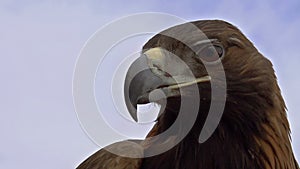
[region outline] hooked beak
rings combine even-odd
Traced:
[[[169,69],[164,66],[169,65],[173,63],[172,59],[162,48],[156,47],[157,48],[152,48],[143,53],[142,55],[131,64],[126,75],[124,88],[125,102],[128,110],[130,114],[135,121],[138,121],[137,116],[137,104],[144,104],[154,102],[161,104],[163,103],[166,104],[166,99],[173,97],[181,97],[180,88],[190,87],[189,86],[205,82],[209,82],[211,80],[210,76],[205,76],[198,78],[187,78],[180,67],[180,65],[170,65],[177,68],[172,70],[172,74],[165,70]]]

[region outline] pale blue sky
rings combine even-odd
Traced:
[[[92,1],[66,0],[62,1],[14,0],[15,1],[1,0],[0,5],[0,54],[1,58],[0,69],[1,82],[0,87],[0,110],[1,114],[0,125],[1,140],[0,149],[0,168],[12,169],[19,168],[73,168],[88,155],[97,150],[97,146],[88,139],[82,130],[77,120],[72,101],[72,76],[77,56],[85,41],[98,29],[105,24],[119,17],[138,12],[166,12],[180,17],[187,20],[194,20],[212,18],[224,19],[235,24],[251,39],[259,50],[273,62],[288,109],[288,115],[291,125],[294,150],[300,160],[300,125],[299,90],[300,82],[299,78],[300,64],[299,52],[300,26],[300,1],[296,0],[284,1],[263,1],[257,0],[246,2],[231,0],[198,2],[197,0],[187,1],[125,1],[118,0]]]

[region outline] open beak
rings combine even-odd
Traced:
[[[124,92],[125,98],[125,102],[130,114],[135,121],[138,121],[137,116],[137,104],[144,104],[148,103],[153,102],[161,103],[161,101],[167,98],[174,97],[181,97],[180,89],[193,85],[201,83],[211,81],[210,76],[206,76],[198,78],[187,78],[188,76],[181,72],[185,72],[180,65],[173,65],[179,62],[174,62],[174,58],[170,58],[172,57],[162,49],[158,47],[148,50],[132,63],[128,70],[125,80]],[[167,66],[171,67],[169,70]],[[175,67],[177,69],[171,69]]]

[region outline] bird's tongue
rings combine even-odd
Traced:
[[[137,102],[137,104],[146,104],[151,102],[155,102],[160,104],[166,100],[168,98],[180,96],[180,91],[178,90],[176,90],[166,87],[162,88],[159,88],[152,91],[144,94],[138,97]],[[171,89],[172,91],[172,92],[170,91]]]
[[[180,89],[183,89],[193,85],[195,85],[198,83],[207,82],[211,80],[210,76],[206,76],[199,78],[192,81],[184,82],[176,84],[170,85],[166,85],[163,87],[158,87],[158,88],[151,91],[147,92],[143,94],[137,98],[137,104],[146,104],[152,102],[156,102],[158,103],[162,101],[162,100],[166,100],[168,98],[175,97],[179,97],[181,96]]]

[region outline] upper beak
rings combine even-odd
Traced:
[[[181,72],[185,72],[180,65],[173,65],[179,62],[174,62],[174,58],[170,58],[170,55],[160,48],[158,47],[150,49],[144,53],[131,64],[126,75],[124,88],[125,102],[130,114],[135,121],[138,121],[137,116],[137,104],[143,104],[151,102],[159,102],[169,97],[180,96],[180,88],[204,82],[210,81],[210,77],[206,76],[192,80]],[[166,66],[166,65],[171,66],[171,69]],[[174,67],[177,69],[172,69]]]

